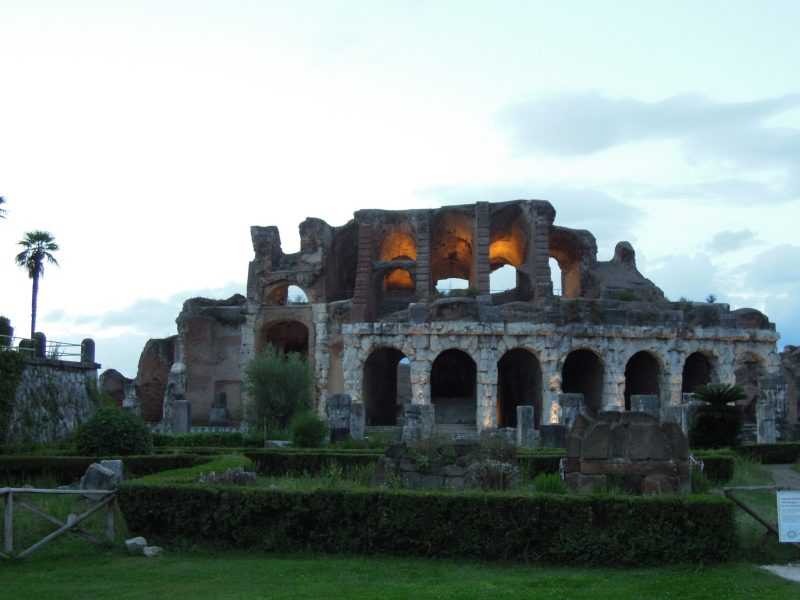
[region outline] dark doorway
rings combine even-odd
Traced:
[[[517,406],[527,405],[534,407],[534,420],[537,430],[541,421],[541,400],[542,378],[540,365],[536,357],[529,351],[518,348],[506,352],[498,362],[498,388],[497,417],[498,427],[517,427]]]
[[[309,340],[309,335],[308,328],[302,323],[298,321],[280,321],[268,325],[264,328],[262,339],[259,350],[263,349],[266,344],[270,344],[285,353],[295,352],[304,356],[308,356]]]
[[[660,368],[657,360],[652,354],[642,351],[633,355],[626,365],[625,374],[625,410],[631,410],[631,403],[630,399],[632,395],[659,395],[659,384]]]
[[[562,393],[583,393],[585,405],[589,411],[596,413],[602,409],[602,403],[604,379],[604,369],[602,361],[594,352],[585,349],[573,350],[567,357],[562,368]]]
[[[364,365],[362,394],[365,408],[366,425],[371,426],[396,426],[403,407],[404,402],[410,401],[410,381],[408,360],[402,352],[393,348],[378,348],[371,353]]]
[[[682,377],[682,394],[694,393],[697,387],[711,383],[712,367],[711,363],[706,355],[700,352],[693,352],[686,360],[683,368]]]
[[[436,358],[432,366],[431,381],[431,400],[435,407],[436,423],[445,424],[476,425],[476,365],[472,358],[462,350],[451,349],[443,352]]]

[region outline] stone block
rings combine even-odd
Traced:
[[[564,425],[569,430],[572,426],[579,415],[584,413],[585,407],[584,395],[579,393],[565,393],[558,396],[558,403],[561,410],[560,424]]]
[[[215,427],[218,426],[226,426],[229,420],[227,408],[223,407],[212,407],[209,411],[209,426]]]
[[[610,439],[610,452],[609,456],[612,458],[622,458],[626,457],[628,445],[629,445],[629,433],[628,428],[625,424],[617,423],[611,424]]]
[[[173,432],[177,434],[188,433],[191,431],[191,403],[186,400],[176,400],[173,404]]]
[[[660,418],[660,403],[658,395],[639,395],[635,394],[630,396],[631,412],[643,412],[651,415],[658,419]]]
[[[328,396],[325,405],[325,411],[330,433],[330,438],[331,442],[336,442],[345,440],[350,437],[351,417],[351,408],[352,400],[350,394],[335,394]]]
[[[433,405],[408,404],[404,406],[404,421],[402,437],[403,441],[415,441],[428,438],[433,435],[435,424],[435,413]]]
[[[648,495],[653,494],[660,494],[677,493],[680,489],[680,484],[678,478],[659,473],[653,473],[644,477],[641,486],[641,492]]]
[[[98,463],[93,463],[87,469],[85,473],[80,479],[80,490],[115,490],[119,482],[116,472]],[[106,494],[98,494],[84,493],[82,496],[92,501],[98,501],[104,498]]]
[[[606,475],[585,475],[581,473],[568,473],[565,477],[565,482],[568,488],[573,491],[579,493],[591,493],[607,488],[608,480]]]
[[[146,546],[142,552],[145,557],[150,558],[157,557],[163,553],[163,548],[156,546]]]
[[[535,423],[534,406],[521,405],[516,407],[517,416],[516,439],[516,446],[523,448],[531,448],[535,447],[537,433],[535,427]]]
[[[125,546],[128,553],[132,555],[141,555],[145,547],[147,547],[147,540],[143,537],[140,536],[138,537],[131,538],[125,541]]]
[[[662,424],[661,429],[666,438],[671,450],[671,456],[676,459],[687,460],[689,453],[689,446],[687,438],[682,431],[678,423],[668,422]]]
[[[116,479],[117,483],[123,481],[124,477],[124,465],[122,460],[116,459],[110,460],[101,460],[100,465],[114,472]]]
[[[544,448],[565,448],[566,444],[566,428],[562,425],[542,425],[540,428],[540,446]]]
[[[359,402],[354,402],[351,404],[350,423],[350,436],[354,439],[364,439],[365,431],[365,408],[363,403]]]
[[[567,456],[576,458],[580,457],[582,449],[582,441],[583,441],[581,436],[571,432],[566,438],[566,448]]]
[[[588,459],[605,459],[609,457],[610,444],[609,443],[611,427],[609,423],[599,422],[589,431],[588,431],[582,445],[582,457]]]

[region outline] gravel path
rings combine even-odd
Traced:
[[[800,473],[792,469],[793,465],[787,464],[780,464],[776,465],[764,465],[771,473],[775,482],[775,485],[800,491]]]

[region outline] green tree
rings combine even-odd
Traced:
[[[270,345],[258,355],[245,368],[245,383],[252,405],[248,412],[250,421],[257,427],[266,426],[270,428],[285,429],[295,414],[307,410],[311,407],[312,393],[312,374],[307,359],[302,355],[295,353],[286,354]]]
[[[725,384],[708,384],[696,388],[694,395],[695,399],[707,403],[697,409],[690,425],[689,440],[692,448],[718,448],[735,446],[742,426],[742,417],[740,409],[736,406],[737,402],[746,399],[746,394],[741,386]]]
[[[31,329],[30,336],[32,340],[35,333],[39,285],[39,279],[44,275],[44,263],[48,262],[57,266],[59,265],[53,254],[60,249],[52,234],[46,231],[35,230],[26,233],[24,238],[18,243],[25,249],[17,255],[15,260],[17,265],[25,269],[32,280]]]

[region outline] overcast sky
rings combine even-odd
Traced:
[[[29,229],[49,229],[60,243],[60,268],[48,267],[41,285],[39,327],[51,339],[71,341],[95,337],[99,361],[132,377],[145,339],[173,334],[182,299],[199,294],[223,297],[244,289],[251,248],[249,225],[279,225],[285,252],[299,249],[298,223],[314,215],[340,226],[359,208],[416,208],[468,202],[542,197],[554,203],[559,224],[590,229],[597,235],[601,261],[609,258],[615,243],[626,238],[636,247],[640,269],[674,298],[702,299],[714,292],[720,301],[763,309],[778,326],[784,344],[800,344],[800,53],[800,1],[768,1],[380,2],[157,1],[149,2],[0,0],[0,195],[7,197],[7,218],[0,222],[0,313],[9,316],[21,336],[29,329],[30,281],[13,263],[17,242]]]

